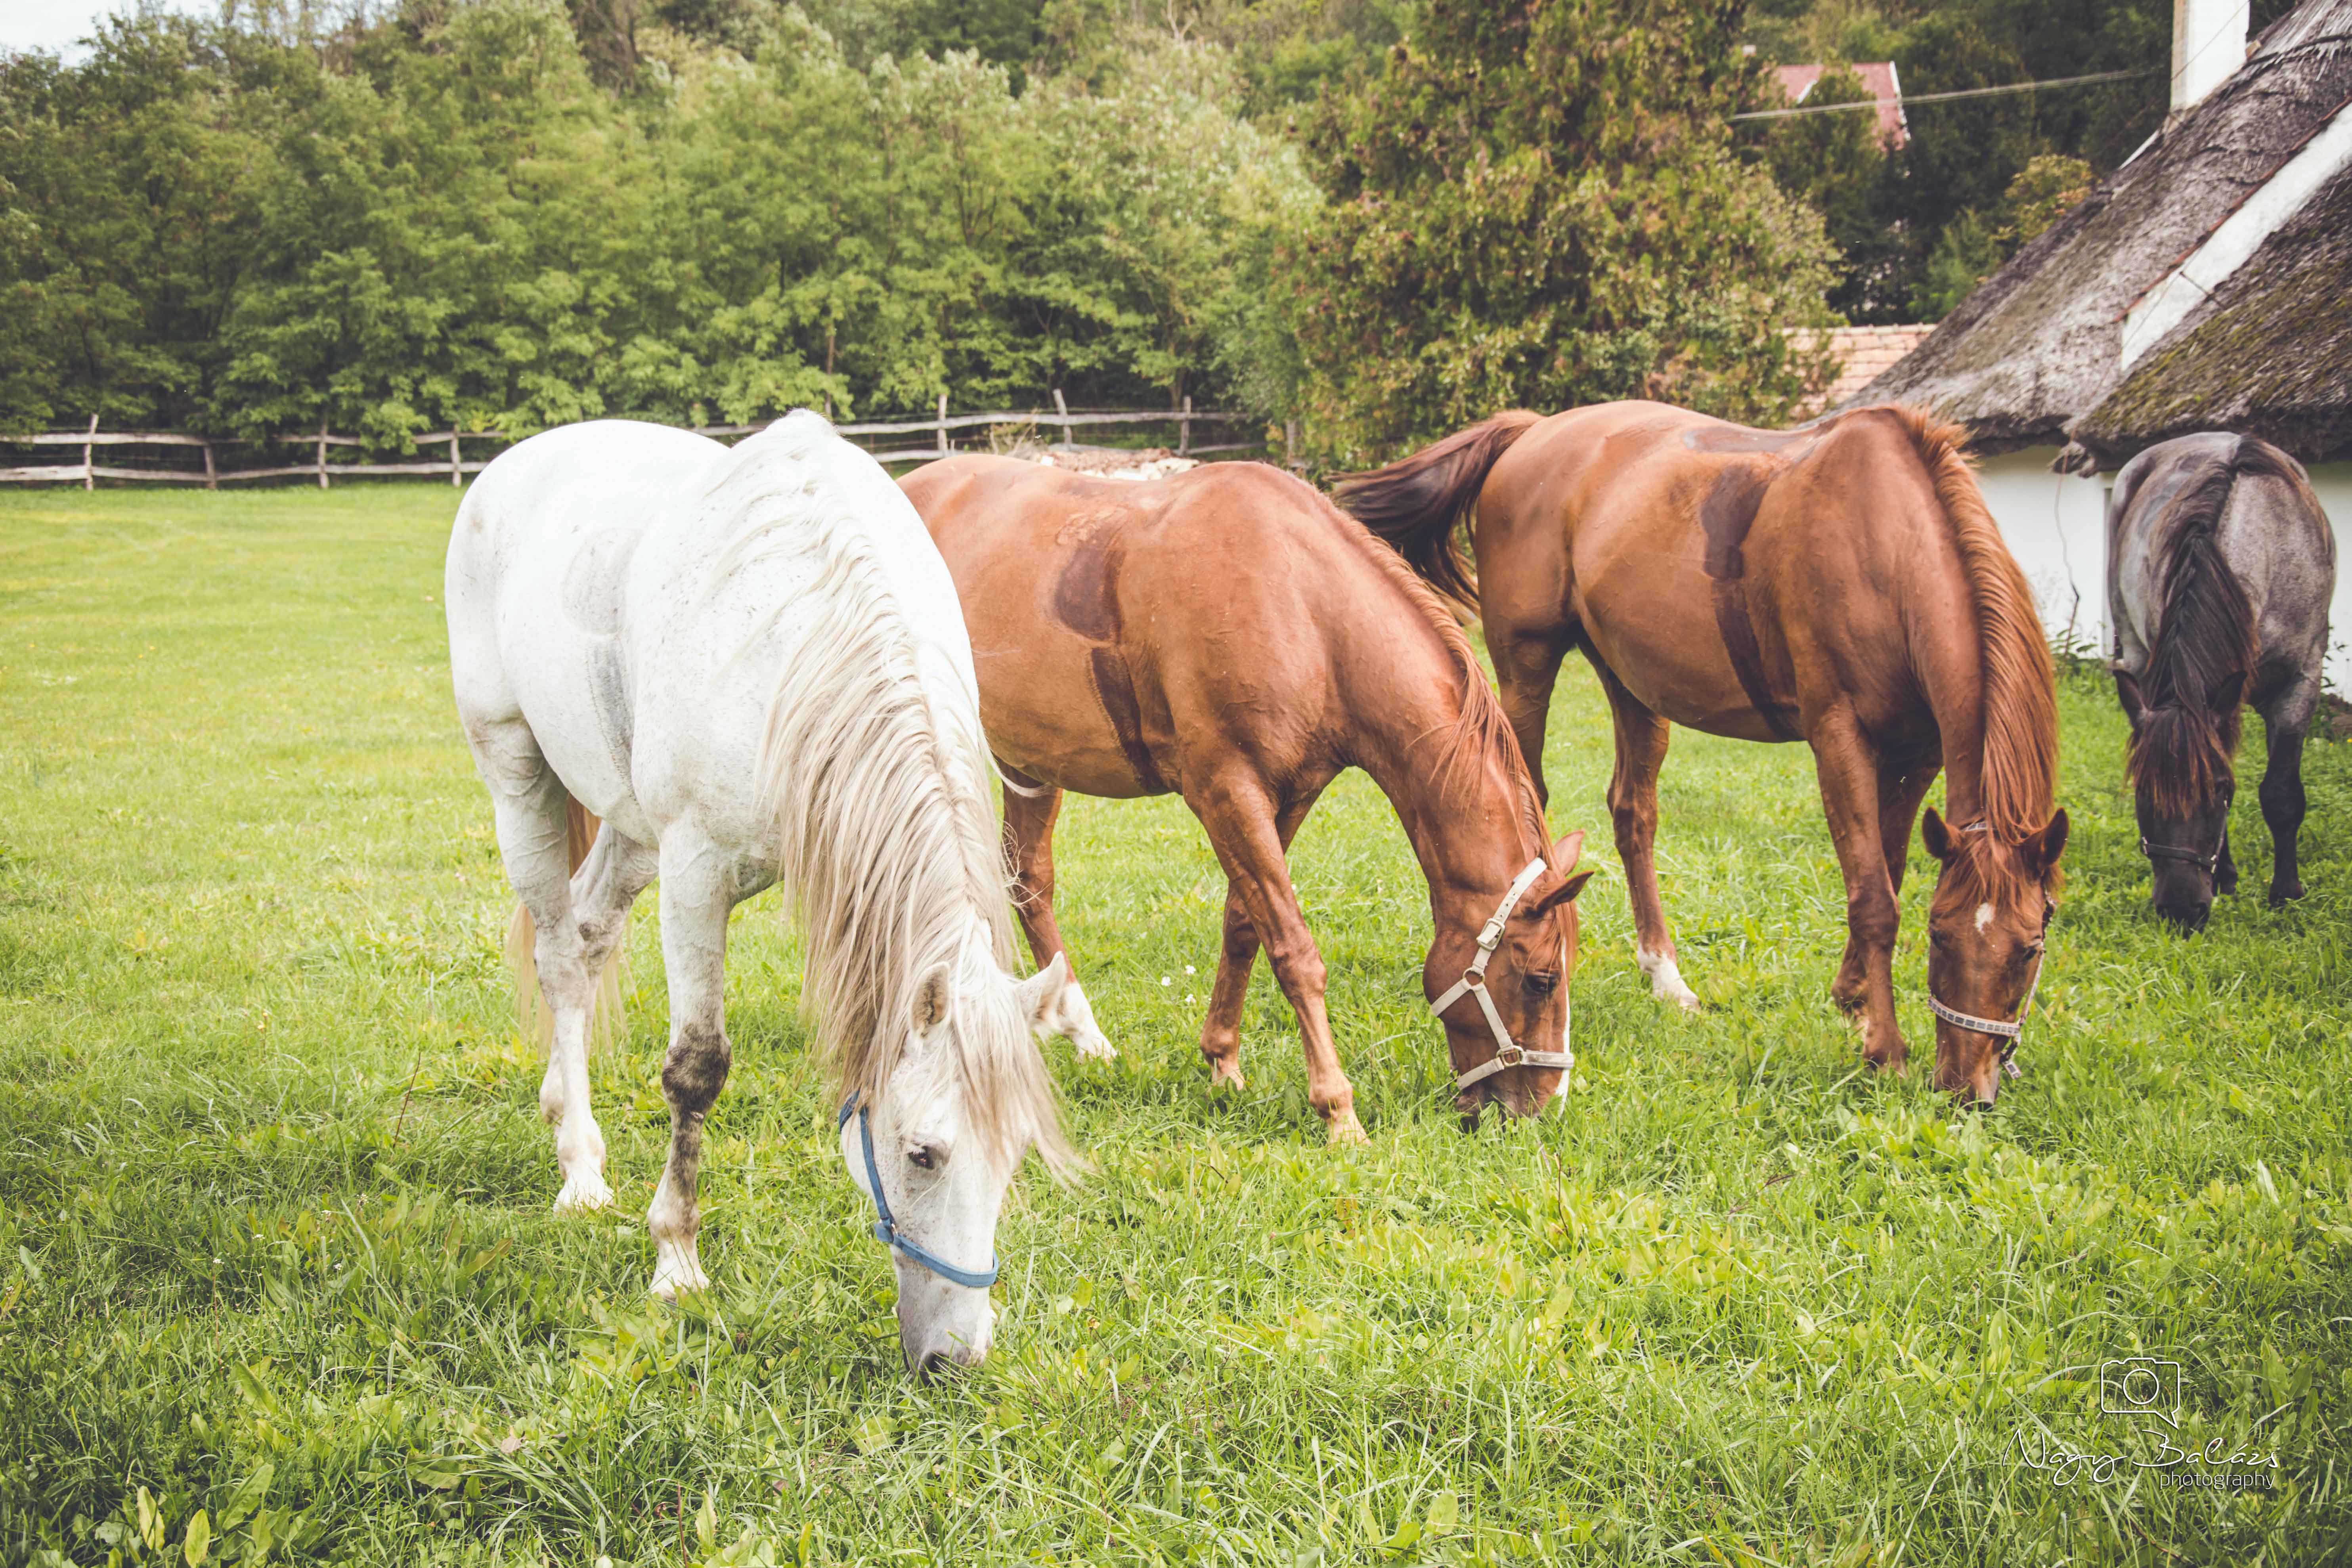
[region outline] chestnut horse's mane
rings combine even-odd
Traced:
[[[1980,806],[1985,821],[1996,838],[2012,845],[2041,829],[2053,814],[2057,736],[2053,671],[2031,590],[1986,508],[1965,451],[1964,431],[1919,407],[1896,405],[1884,408],[1906,427],[1927,467],[1969,579],[1979,631],[1982,693]]]
[[[1456,667],[1461,701],[1455,722],[1444,738],[1438,776],[1442,785],[1450,781],[1454,768],[1465,761],[1490,754],[1504,760],[1527,821],[1547,849],[1551,839],[1543,809],[1508,721],[1460,624],[1444,601],[1397,552],[1388,547],[1360,521],[1314,487],[1298,481],[1314,498],[1327,521],[1376,572],[1406,597],[1442,642]]]
[[[2211,463],[2169,503],[2161,544],[2162,611],[2142,681],[2147,709],[2126,754],[2131,782],[2147,784],[2159,811],[2185,813],[2214,796],[2228,780],[2239,737],[2242,683],[2256,661],[2256,628],[2251,600],[2221,554],[2215,536],[2239,477],[2297,478],[2288,458],[2264,443],[2240,437],[2226,458]]]

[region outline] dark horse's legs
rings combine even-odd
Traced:
[[[1823,804],[1846,888],[1850,940],[1832,994],[1840,1006],[1856,1018],[1863,1034],[1864,1058],[1874,1067],[1900,1071],[1908,1055],[1894,1010],[1890,967],[1899,916],[1884,812],[1887,796],[1909,791],[1908,780],[1890,787],[1885,781],[1883,766],[1848,710],[1839,707],[1822,716],[1811,734]]]
[[[2297,838],[2306,809],[2306,795],[2300,773],[2303,749],[2319,699],[2320,684],[2315,673],[2298,679],[2263,706],[2268,759],[2258,798],[2273,843],[2273,872],[2268,900],[2273,907],[2304,896],[2305,889],[2298,876]]]

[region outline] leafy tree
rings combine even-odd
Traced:
[[[1791,345],[1784,328],[1822,323],[1829,251],[1818,216],[1733,155],[1724,117],[1754,89],[1730,10],[1695,0],[1433,0],[1420,32],[1392,51],[1385,74],[1359,100],[1331,101],[1315,139],[1332,202],[1300,249],[1297,303],[1310,434],[1324,458],[1358,463],[1515,404],[1551,409],[1601,398],[1651,395],[1751,421],[1781,419],[1827,371]]]

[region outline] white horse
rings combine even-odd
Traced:
[[[556,1129],[561,1214],[609,1205],[603,1140],[590,1105],[586,1049],[598,980],[636,895],[657,875],[672,1034],[662,1079],[673,1116],[668,1162],[646,1217],[658,1251],[651,1290],[665,1299],[709,1284],[698,1258],[697,1177],[703,1119],[730,1070],[722,992],[727,920],[734,904],[781,879],[795,898],[806,944],[803,997],[845,1100],[839,1137],[853,1180],[877,1205],[898,1268],[900,1345],[910,1368],[980,1361],[991,1341],[994,1229],[1012,1174],[1033,1142],[1058,1176],[1074,1169],[1033,1031],[1055,1023],[1068,976],[1059,963],[1024,983],[1012,978],[1006,893],[971,658],[955,587],[917,514],[877,464],[804,411],[732,448],[666,427],[619,421],[576,425],[527,439],[491,464],[460,505],[446,562],[446,602],[457,705],[492,805],[508,876],[537,927],[532,961],[554,1025],[540,1105]],[[576,872],[567,854],[566,813],[575,801],[604,821]]]

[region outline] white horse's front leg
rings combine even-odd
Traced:
[[[665,1092],[672,1110],[672,1138],[664,1173],[646,1216],[656,1247],[656,1263],[650,1287],[652,1294],[673,1301],[680,1291],[707,1289],[709,1282],[698,1260],[698,1168],[705,1115],[723,1086],[732,1061],[724,1027],[723,995],[726,927],[732,902],[720,857],[706,846],[698,854],[664,841],[661,880],[662,936],[671,1008],[672,1036],[662,1075]]]

